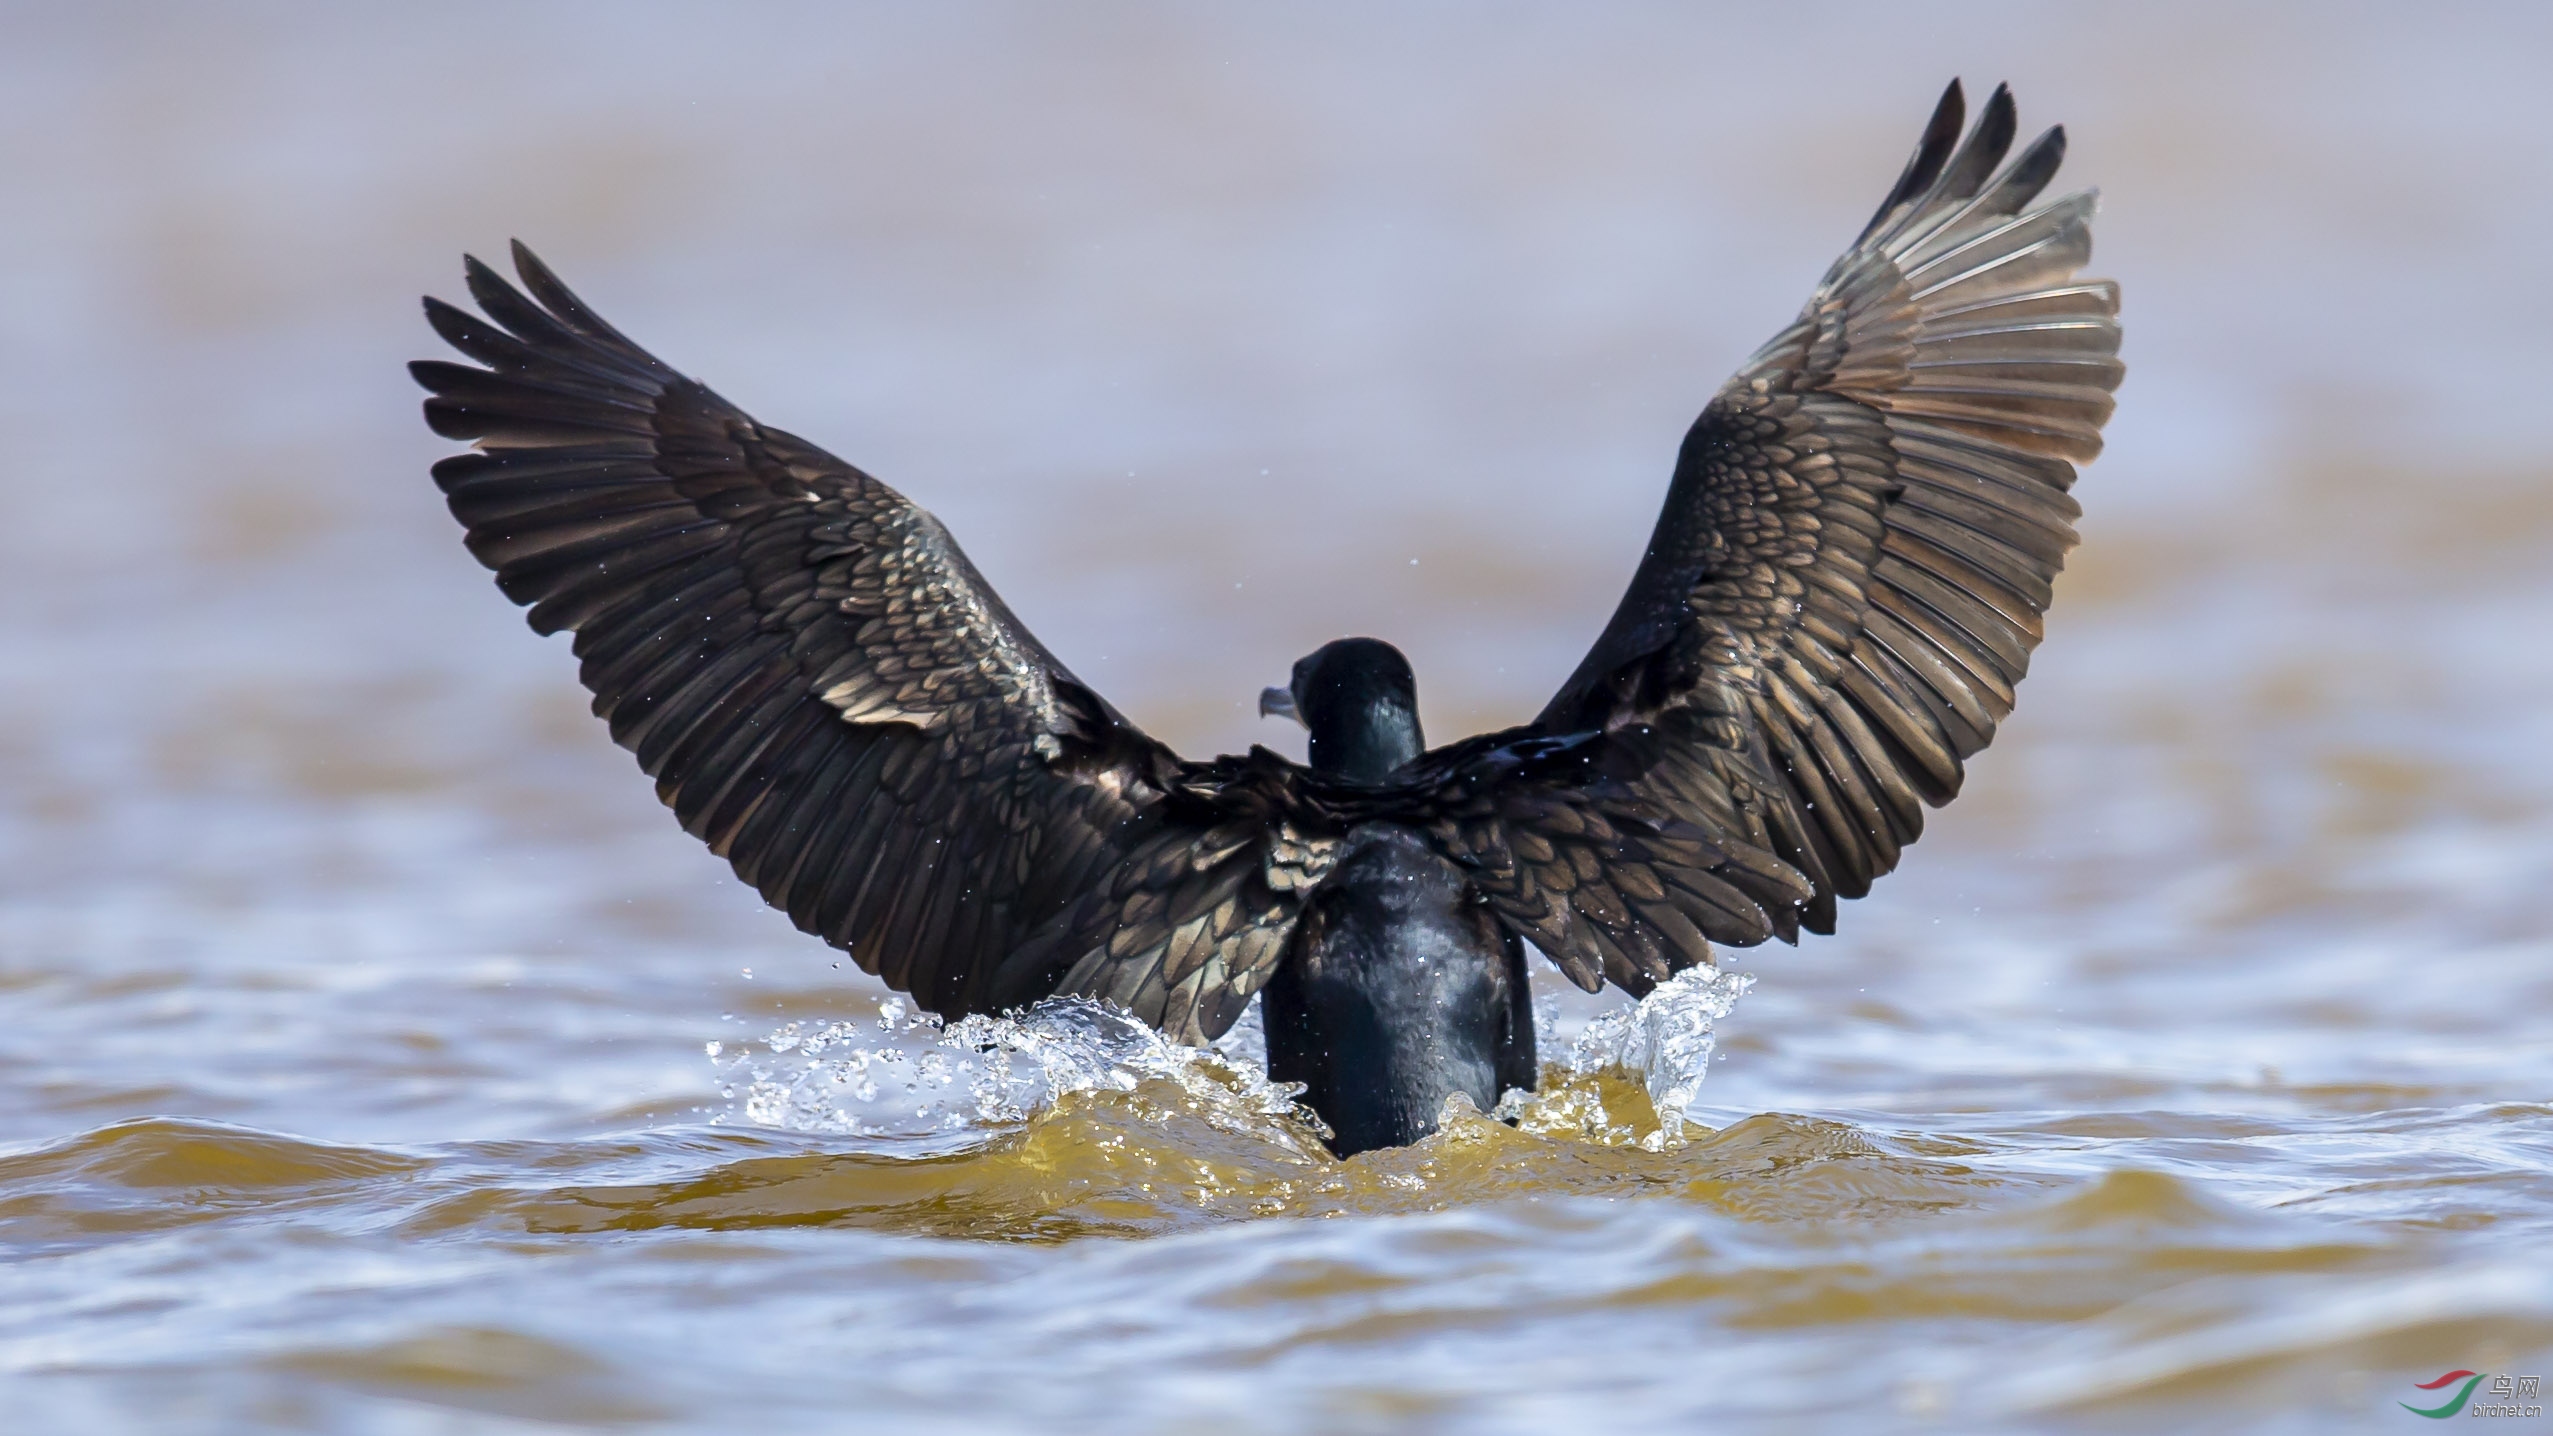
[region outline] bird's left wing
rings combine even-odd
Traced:
[[[2054,129],[2003,163],[2017,131],[2010,95],[1999,88],[1963,144],[1964,97],[1953,82],[1898,183],[1798,316],[1721,388],[1689,431],[1646,555],[1606,630],[1531,728],[1432,753],[1425,764],[1439,847],[1469,867],[1505,919],[1589,987],[1599,972],[1633,991],[1707,956],[1704,939],[1739,944],[1833,926],[1836,899],[1863,895],[1921,830],[1924,806],[1946,803],[2012,703],[2074,531],[2073,463],[2094,457],[2120,376],[2117,286],[2075,278],[2090,254],[2090,193],[2039,202],[2065,150]]]
[[[1920,832],[1924,806],[1945,803],[2012,704],[2074,532],[2073,463],[2096,457],[2120,376],[2117,286],[2075,277],[2090,255],[2091,193],[2038,200],[2064,155],[2064,131],[2054,128],[2004,163],[2017,129],[2010,94],[1999,87],[1963,143],[1961,90],[1951,84],[1902,176],[1798,316],[1717,393],[1689,432],[1647,554],[1606,631],[1537,721],[1552,730],[1641,731],[1662,760],[1641,786],[1674,807],[1678,789],[1698,783],[1735,792],[1737,833],[1772,848],[1815,886],[1802,925],[1831,932],[1836,898],[1862,895]]]
[[[1218,790],[1080,683],[1010,612],[936,519],[877,480],[799,438],[766,426],[645,352],[595,315],[518,243],[519,290],[473,259],[467,281],[485,319],[429,298],[429,322],[479,367],[430,360],[412,365],[436,433],[478,442],[433,471],[474,552],[542,634],[570,630],[593,705],[683,824],[804,930],[846,950],[861,967],[946,1015],[1011,1007],[1059,989],[1118,995],[1150,1022],[1193,1040],[1218,1034],[1272,970],[1296,901],[1265,881],[1265,833],[1218,807]],[[1002,965],[1031,942],[1063,963]]]

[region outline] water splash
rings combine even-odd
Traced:
[[[969,1016],[951,1023],[892,998],[880,1003],[877,1021],[790,1022],[756,1043],[710,1053],[723,1070],[722,1092],[735,1106],[727,1117],[765,1128],[862,1137],[911,1138],[993,1131],[1028,1121],[1072,1093],[1137,1090],[1161,1083],[1189,1109],[1225,1131],[1264,1131],[1300,1120],[1296,1084],[1271,1083],[1260,1062],[1243,1057],[1256,1028],[1205,1050],[1174,1044],[1121,1008],[1082,997],[1049,998],[1014,1016]]]
[[[1102,1091],[1134,1093],[1152,1083],[1222,1130],[1269,1135],[1318,1121],[1294,1102],[1301,1085],[1269,1081],[1256,1002],[1224,1037],[1203,1050],[1174,1044],[1121,1008],[1084,998],[1053,998],[1012,1016],[970,1016],[951,1023],[889,997],[874,1021],[790,1022],[756,1044],[708,1044],[731,1109],[717,1119],[778,1130],[908,1140],[982,1135],[1030,1121],[1071,1094]],[[1489,1115],[1534,1133],[1659,1150],[1680,1143],[1715,1047],[1715,1027],[1755,979],[1702,966],[1679,974],[1642,999],[1591,1019],[1561,1062],[1546,1068],[1538,1093],[1510,1091]]]
[[[1716,1046],[1715,1026],[1755,982],[1752,976],[1699,965],[1674,976],[1638,1002],[1608,1011],[1591,1020],[1572,1045],[1562,1082],[1545,1081],[1543,1094],[1522,1103],[1516,1113],[1530,1130],[1580,1129],[1609,1139],[1614,1129],[1601,1104],[1600,1087],[1591,1080],[1608,1071],[1619,1071],[1641,1081],[1659,1126],[1636,1139],[1651,1151],[1682,1142],[1690,1105],[1697,1099]],[[1500,1115],[1509,1115],[1509,1103],[1502,1102]]]

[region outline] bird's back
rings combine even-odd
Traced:
[[[1330,1124],[1340,1155],[1416,1141],[1434,1130],[1446,1098],[1460,1091],[1486,1112],[1506,1089],[1534,1087],[1537,1055],[1522,944],[1500,927],[1461,873],[1417,835],[1397,825],[1377,823],[1356,830],[1348,851],[1309,898],[1289,957],[1266,989],[1264,1013],[1270,1077],[1306,1084],[1304,1099]]]

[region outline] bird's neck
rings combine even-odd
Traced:
[[[1425,750],[1417,712],[1410,705],[1389,697],[1379,697],[1325,716],[1311,728],[1309,756],[1314,773],[1360,783],[1377,783]]]

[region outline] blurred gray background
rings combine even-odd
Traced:
[[[460,294],[459,257],[524,237],[619,327],[753,411],[865,466],[944,518],[1030,626],[1140,723],[1191,754],[1297,740],[1249,707],[1297,654],[1341,632],[1384,635],[1411,651],[1437,739],[1528,717],[1598,630],[1644,541],[1681,431],[1727,371],[1787,318],[1893,176],[1943,82],[2014,83],[2027,132],[2062,119],[2074,137],[2063,184],[2104,189],[2094,271],[2124,281],[2129,371],[2108,455],[2082,481],[2085,540],[2018,718],[1927,842],[1961,893],[2087,894],[2154,891],[2209,921],[2451,911],[2514,930],[2553,853],[2543,561],[2553,553],[2542,248],[2553,217],[2553,13],[2539,7],[2153,6],[721,6],[13,6],[1,13],[0,523],[0,961],[20,972],[146,970],[187,989],[231,961],[348,981],[475,953],[661,951],[670,977],[782,954],[822,979],[821,958],[690,847],[582,708],[564,641],[536,642],[463,550],[425,470],[452,447],[424,431],[402,361],[438,352],[415,297]],[[113,1027],[111,993],[82,989],[35,1029]]]
[[[0,5],[0,1237],[0,1385],[38,1427],[420,1432],[662,1417],[690,1428],[1350,1429],[1795,1429],[1810,1409],[1964,1430],[2193,1424],[2326,1432],[2451,1368],[2541,1370],[2546,1093],[2553,1092],[2553,441],[2548,441],[2553,9],[2538,5],[314,5]],[[1669,1167],[1553,1144],[1486,1187],[1324,1173],[1275,1209],[1405,1214],[1237,1225],[1166,1195],[1160,1242],[1065,1242],[1014,1211],[1096,1213],[1225,1152],[1191,1126],[1076,1149],[1087,1183],[1004,1136],[919,1186],[848,1139],[753,1131],[725,1082],[785,1022],[870,1016],[883,991],[771,912],[675,827],[590,716],[564,640],[536,640],[459,543],[403,362],[439,351],[416,303],[520,235],[628,334],[764,418],[838,451],[941,515],[1027,623],[1140,724],[1192,754],[1300,739],[1250,707],[1300,652],[1351,631],[1405,646],[1438,740],[1530,716],[1598,631],[1642,547],[1684,426],[1858,231],[1951,75],[2074,135],[2063,184],[2104,189],[2093,271],[2123,281],[2128,375],[2033,676],[1964,793],[1832,939],[1736,955],[1761,981],[1725,1023],[1701,1115],[1732,1144]],[[540,1236],[590,1187],[670,1231]],[[954,1204],[1015,1244],[919,1246]],[[784,1190],[764,1157],[795,1150],[834,1175]]]

